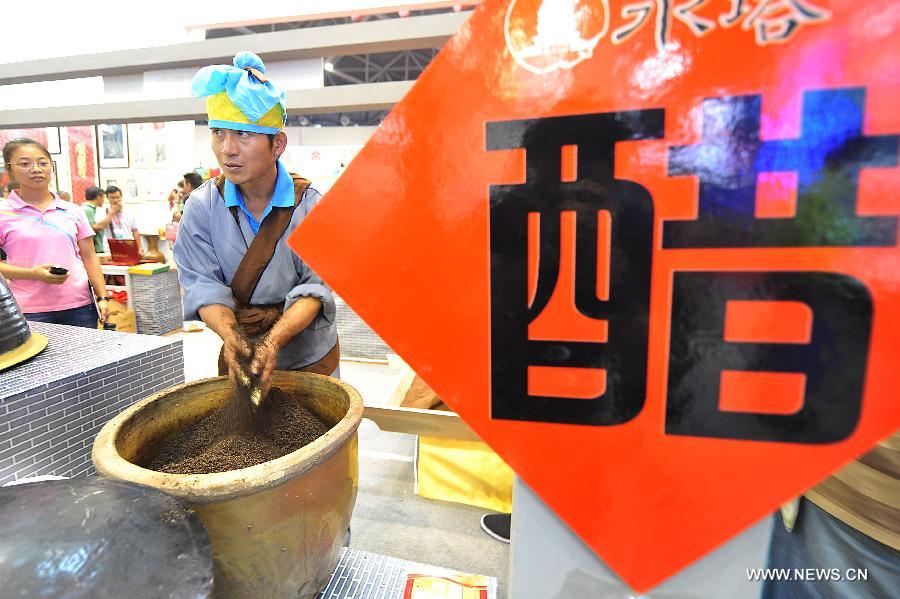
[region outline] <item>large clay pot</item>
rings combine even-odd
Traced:
[[[273,385],[301,395],[306,406],[333,427],[316,441],[288,455],[252,467],[220,473],[198,475],[166,474],[136,466],[160,438],[189,424],[226,402],[229,391],[227,378],[220,377],[177,386],[140,401],[108,422],[94,441],[92,458],[96,468],[102,476],[145,484],[177,496],[194,509],[209,533],[215,562],[214,585],[215,596],[222,599],[312,598],[326,585],[336,565],[353,508],[358,485],[357,432],[364,406],[357,391],[339,379],[308,373],[277,371],[273,378]]]

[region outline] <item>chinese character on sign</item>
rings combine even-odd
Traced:
[[[789,40],[798,30],[801,25],[829,20],[832,16],[828,11],[801,0],[758,0],[755,4],[747,0],[732,0],[731,12],[719,16],[719,23],[727,29],[740,21],[742,30],[754,29],[756,44],[784,43]]]
[[[643,27],[654,7],[652,0],[628,4],[621,9],[621,16],[626,19],[632,19],[629,23],[617,29],[613,32],[611,37],[612,43],[617,45],[626,41],[632,37]]]
[[[697,15],[694,11],[703,7],[709,0],[690,0],[674,7],[673,12],[674,17],[686,24],[697,37],[701,37],[715,29],[715,21]]]
[[[798,31],[801,25],[829,20],[832,16],[828,11],[802,0],[732,0],[729,12],[719,15],[718,24],[727,29],[739,23],[744,31],[754,30],[757,45],[786,42]],[[653,16],[654,24],[654,40],[657,48],[662,52],[671,41],[673,20],[683,23],[695,37],[703,37],[717,28],[716,21],[700,13],[710,7],[710,0],[689,0],[679,3],[669,0],[643,0],[625,4],[619,13],[626,22],[611,33],[611,40],[614,45],[622,44],[639,32]]]
[[[601,426],[620,425],[633,419],[644,409],[654,201],[643,185],[614,177],[615,151],[617,142],[662,138],[664,111],[641,110],[487,123],[488,150],[525,149],[525,183],[490,187],[492,418]],[[839,272],[733,271],[675,272],[665,433],[673,435],[802,443],[831,443],[848,437],[859,419],[873,309],[870,292],[860,280]],[[663,248],[894,247],[898,218],[891,216],[859,216],[855,205],[861,170],[896,166],[900,136],[863,134],[865,88],[806,91],[799,138],[762,141],[759,136],[761,95],[704,99],[702,135],[700,143],[669,148],[669,176],[694,176],[699,180],[698,215],[694,220],[670,221],[663,226]],[[719,385],[724,373],[785,374],[806,380],[801,409],[785,414],[747,414],[719,407]],[[806,331],[785,342],[729,338],[727,313],[731,304],[805,306],[810,320]],[[795,173],[798,200],[794,217],[762,219],[755,214],[757,179],[764,173]],[[535,336],[533,325],[549,310],[553,296],[571,292],[570,308],[588,320],[603,321],[603,333],[595,338],[543,331]],[[563,166],[566,148],[574,148],[575,173]],[[564,259],[567,240],[575,257]]]
[[[622,141],[663,137],[663,110],[646,110],[487,123],[487,145],[490,150],[525,148],[526,180],[522,185],[498,185],[491,188],[490,219],[492,288],[499,291],[492,299],[492,414],[493,418],[607,426],[628,422],[642,410],[645,396],[650,282],[654,212],[653,201],[647,189],[636,183],[615,178],[613,170],[616,143]],[[565,278],[560,258],[567,216],[574,222],[574,275],[574,310],[587,319],[606,322],[606,339],[534,338],[530,329]],[[565,182],[561,176],[563,147],[574,147],[577,151],[575,180]],[[577,397],[547,390],[558,372],[575,383]],[[522,267],[531,249],[539,254],[535,285],[531,285]],[[598,279],[607,279],[608,293],[597,294]],[[597,250],[605,237],[608,259]],[[529,302],[529,286],[535,290]]]
[[[671,30],[673,18],[685,24],[696,37],[702,37],[715,29],[717,25],[715,21],[697,14],[698,10],[703,8],[710,0],[688,0],[679,4],[674,4],[669,0],[646,0],[627,4],[621,9],[621,17],[632,20],[614,31],[610,37],[613,44],[618,45],[628,40],[640,30],[649,19],[650,13],[655,13],[655,24],[654,37],[657,48],[662,51],[671,40]]]

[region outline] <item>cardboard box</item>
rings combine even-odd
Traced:
[[[135,333],[137,332],[135,311],[129,309],[124,305],[114,300],[108,301],[108,322],[112,323],[116,325],[116,331],[121,332],[126,332]],[[98,323],[98,328],[103,328],[102,324]]]

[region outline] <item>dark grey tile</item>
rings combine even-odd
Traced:
[[[28,429],[28,425],[30,421],[33,416],[29,416],[26,412],[26,414],[20,415],[16,418],[9,421],[10,430],[15,431],[23,428]]]
[[[36,449],[45,442],[48,443],[57,438],[65,438],[66,434],[65,430],[60,430],[49,430],[38,435],[32,438],[32,450]]]
[[[19,445],[11,446],[1,451],[0,452],[0,468],[4,467],[7,463],[12,464],[14,456],[19,453],[23,452],[23,447]],[[29,448],[24,448],[26,450]]]
[[[76,377],[72,376],[62,380],[50,386],[46,392],[47,397],[54,397],[65,394],[77,388],[78,382]]]
[[[33,415],[29,421],[29,429],[33,432],[38,432],[41,430],[47,430],[50,423],[58,419],[58,415],[54,413],[48,415],[45,410],[44,415],[38,414]]]
[[[31,431],[28,430],[27,424],[23,427],[19,427],[12,430],[8,439],[13,447],[20,445],[30,445],[30,439],[32,435]]]
[[[23,452],[14,456],[13,459],[14,464],[19,468],[29,465],[34,463],[34,455],[30,453],[30,449],[28,452]]]

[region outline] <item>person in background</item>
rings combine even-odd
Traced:
[[[0,187],[0,201],[6,198],[10,192],[5,184]],[[7,258],[6,254],[2,248],[0,248],[0,261],[5,261]]]
[[[241,374],[246,367],[259,378],[263,398],[267,391],[274,368],[339,376],[339,350],[333,293],[323,282],[284,242],[322,197],[307,180],[291,174],[279,159],[287,146],[284,93],[264,76],[265,66],[257,55],[240,51],[232,65],[216,65],[200,69],[192,83],[193,95],[207,98],[212,149],[224,173],[193,191],[186,204],[173,254],[184,293],[185,320],[200,318],[224,340],[219,363],[220,374]],[[197,181],[189,181],[186,173],[186,189]]]
[[[845,577],[827,580],[801,579],[768,579],[763,583],[762,599],[812,599],[822,597],[839,597],[843,599],[860,599],[895,597],[900,586],[900,443],[900,431],[879,443],[871,450],[782,508],[775,516],[769,550],[768,568],[777,570],[836,569],[842,574],[852,571],[865,571],[869,577],[865,580],[855,580]]]
[[[59,191],[57,194],[60,199],[64,201],[69,202],[71,201],[71,197],[69,193],[65,191]]]
[[[186,200],[194,190],[198,188],[203,184],[203,180],[201,176],[195,172],[191,171],[183,175],[183,198]]]
[[[7,191],[6,186],[0,186],[0,202],[8,196],[8,192]],[[6,254],[2,248],[0,248],[0,261],[5,261],[7,257]]]
[[[170,192],[168,197],[169,209],[173,211],[177,210],[180,211],[183,203],[184,192],[183,191],[184,183],[181,179]]]
[[[112,186],[108,186],[105,192],[110,204],[110,216],[109,224],[104,232],[105,240],[112,239],[134,239],[139,249],[141,246],[140,236],[134,218],[125,212],[123,205],[122,191],[118,187]]]
[[[18,187],[5,199],[0,201],[0,247],[8,254],[8,261],[0,264],[0,273],[9,281],[11,290],[27,320],[96,328],[98,319],[91,288],[96,293],[100,319],[105,321],[109,299],[92,240],[94,234],[84,212],[77,205],[62,200],[49,189],[53,167],[50,155],[45,146],[31,139],[17,138],[5,144],[2,153],[7,169],[13,171]]]
[[[171,221],[165,228],[164,238],[173,246],[177,238],[179,228],[179,224],[183,213],[177,210],[173,212]]]
[[[192,171],[184,174],[183,185],[183,190],[182,200],[179,209],[179,211],[183,213],[185,204],[189,198],[190,194],[196,189],[200,187],[203,183],[202,177],[197,173]]]
[[[85,203],[81,205],[87,217],[89,223],[95,233],[93,242],[96,253],[101,253],[105,251],[105,230],[116,213],[112,209],[108,211],[104,208],[105,193],[100,187],[92,186],[85,190]]]

